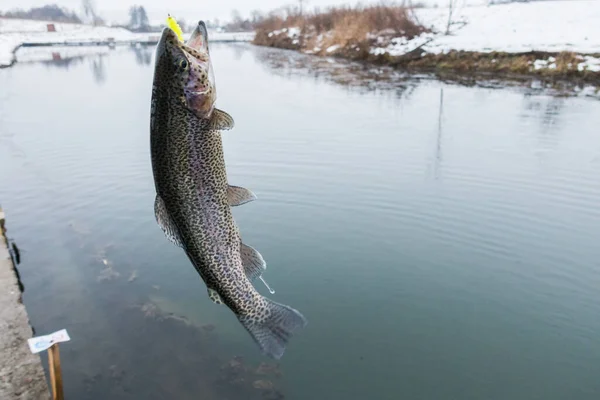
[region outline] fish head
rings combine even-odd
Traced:
[[[216,99],[216,91],[214,75],[208,47],[208,35],[205,23],[200,21],[186,44],[181,42],[174,31],[168,27],[164,29],[157,47],[156,60],[155,85],[168,92],[169,97],[175,99],[201,119],[209,119],[213,112]]]

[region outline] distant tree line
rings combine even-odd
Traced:
[[[72,23],[86,23],[98,26],[105,25],[105,21],[100,17],[94,0],[81,0],[81,13],[77,13],[53,4],[32,8],[28,10],[18,9],[11,10],[4,13],[0,12],[0,17],[25,19]],[[206,21],[207,27],[212,30],[222,30],[231,32],[252,31],[271,14],[264,14],[256,10],[252,12],[249,17],[243,18],[239,11],[233,9],[230,22],[223,23],[218,19]],[[146,10],[142,5],[132,5],[129,10],[129,19],[127,23],[118,26],[137,32],[160,32],[164,26],[152,26]],[[189,32],[195,28],[196,23],[188,24],[184,19],[177,19],[184,32]],[[288,6],[274,12],[286,12],[296,14],[302,10],[292,6]]]
[[[82,8],[81,16],[74,12],[54,4],[47,5],[39,7],[34,7],[28,10],[18,9],[11,10],[4,13],[0,12],[0,17],[48,21],[68,23],[89,23],[97,26],[101,25],[105,25],[105,21],[99,16],[94,0],[81,0]],[[122,27],[138,32],[160,31],[161,27],[152,27],[149,20],[146,10],[143,6],[135,5],[129,9],[129,22]]]
[[[87,22],[88,22],[96,26],[103,25],[105,24],[103,19],[98,15],[94,0],[82,0],[82,4],[83,12],[86,18]]]
[[[77,23],[82,23],[81,18],[76,13],[60,7],[55,4],[47,5],[40,7],[35,7],[28,10],[17,9],[8,11],[3,14],[0,11],[0,16],[7,18],[14,18],[38,20],[45,20],[58,22]]]
[[[222,26],[223,30],[229,32],[238,32],[251,31],[255,30],[258,25],[267,18],[267,15],[257,10],[252,11],[248,18],[243,18],[238,10],[233,10],[231,14],[231,21],[227,23]]]
[[[146,11],[144,7],[139,5],[133,5],[129,10],[129,15],[130,19],[127,28],[133,31],[140,32],[146,32],[151,31],[151,27],[149,19]]]

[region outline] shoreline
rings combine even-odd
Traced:
[[[259,31],[252,42],[254,45],[295,51],[314,56],[339,58],[374,65],[392,67],[410,73],[430,73],[439,77],[451,75],[459,77],[484,77],[496,79],[517,80],[537,79],[546,82],[569,82],[575,84],[592,85],[600,90],[600,71],[586,70],[579,66],[589,60],[600,60],[600,53],[583,54],[566,51],[557,52],[533,51],[514,53],[491,51],[493,52],[482,52],[455,50],[437,54],[426,52],[420,47],[398,56],[387,54],[374,54],[368,49],[358,48],[354,45],[316,52],[302,46],[302,38],[295,43],[286,35],[269,35]]]
[[[40,355],[31,353],[28,346],[27,340],[33,336],[33,332],[26,309],[22,301],[22,288],[17,269],[9,249],[9,244],[5,234],[5,215],[0,207],[0,384],[0,398],[7,400],[28,399],[50,400],[50,393],[42,364]]]
[[[5,63],[0,62],[0,69],[12,67],[17,61],[16,54],[19,49],[29,47],[81,47],[90,46],[88,47],[103,46],[113,48],[118,46],[151,45],[156,45],[159,39],[150,36],[146,38],[127,40],[108,40],[104,39],[98,40],[90,39],[59,41],[29,41],[19,42],[10,49],[10,57]],[[241,33],[234,33],[223,35],[212,40],[215,43],[228,43],[251,42],[250,33],[243,32]]]
[[[447,8],[404,8],[400,6],[390,8],[374,7],[354,10],[354,14],[344,9],[334,9],[320,13],[303,16],[273,17],[258,27],[253,43],[257,45],[298,51],[307,54],[339,58],[395,68],[411,73],[432,73],[436,75],[485,76],[499,79],[530,78],[553,82],[558,81],[586,84],[600,87],[600,43],[596,38],[600,37],[600,2],[586,0],[572,1],[559,0],[552,2],[535,2],[457,7],[450,15]],[[385,16],[393,12],[397,13],[397,21],[386,21]],[[369,19],[363,17],[371,14],[375,17]]]
[[[111,47],[133,45],[157,45],[162,32],[135,33],[123,28],[65,23],[54,23],[47,21],[12,19],[0,18],[0,69],[13,66],[16,61],[16,52],[22,47],[81,46],[104,46]],[[211,36],[211,42],[251,42],[254,37],[254,32],[208,32]],[[56,28],[56,32],[47,32],[47,26],[50,22]]]

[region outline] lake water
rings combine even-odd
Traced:
[[[20,272],[25,287],[24,300],[37,335],[67,328],[73,340],[60,346],[67,399],[433,399],[544,399],[598,399],[600,395],[600,134],[600,101],[592,99],[556,97],[532,89],[467,87],[344,63],[244,45],[216,45],[212,49],[220,106],[235,118],[236,129],[222,134],[230,183],[251,188],[260,199],[233,210],[245,242],[257,248],[269,263],[265,278],[277,292],[272,298],[301,310],[310,322],[293,340],[279,364],[264,358],[230,311],[209,301],[205,286],[181,250],[169,243],[153,219],[154,188],[149,157],[149,116],[153,57],[151,48],[123,49],[68,61],[22,62],[0,73],[0,201],[7,214],[8,234],[22,249]]]

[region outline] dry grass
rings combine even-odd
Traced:
[[[384,41],[401,35],[409,39],[428,31],[412,15],[411,10],[398,5],[382,3],[378,5],[349,7],[333,7],[301,16],[291,8],[279,13],[272,13],[257,24],[254,43],[258,45],[297,50],[312,54],[329,55],[393,66],[407,70],[428,71],[443,74],[510,76],[539,76],[550,80],[565,79],[600,84],[600,72],[579,71],[577,67],[582,60],[577,54],[568,52],[555,53],[535,52],[516,54],[512,53],[451,51],[443,54],[425,54],[418,48],[404,55],[392,56],[388,54],[374,55],[370,51],[375,45],[377,36]],[[554,56],[553,68],[534,69],[535,60],[547,60]],[[301,34],[297,36],[289,34],[289,28],[299,28]],[[381,43],[377,43],[377,47],[381,47]]]
[[[485,53],[458,51],[453,51],[443,54],[427,54],[414,58],[382,56],[374,57],[370,61],[387,65],[391,65],[410,70],[428,71],[440,73],[457,73],[470,75],[485,74],[496,76],[537,76],[552,79],[564,79],[587,82],[596,84],[600,83],[600,72],[584,71],[579,71],[577,67],[581,60],[577,54],[569,52],[549,53],[544,52],[514,53],[493,52]],[[554,56],[556,68],[550,68],[534,69],[535,60],[547,60]]]
[[[342,47],[350,45],[360,45],[369,40],[368,33],[378,34],[382,33],[397,36],[404,36],[411,38],[425,31],[424,27],[413,21],[410,15],[410,10],[398,5],[382,3],[378,5],[330,7],[322,11],[318,10],[308,14],[300,15],[290,10],[284,15],[274,13],[257,24],[255,44],[278,47],[295,48],[286,43],[282,46],[277,42],[282,40],[286,42],[285,38],[269,37],[268,33],[286,28],[297,27],[301,29],[302,33],[301,42],[296,47],[301,48],[316,44],[316,38],[320,35],[325,35],[318,44],[325,48],[334,45]]]

